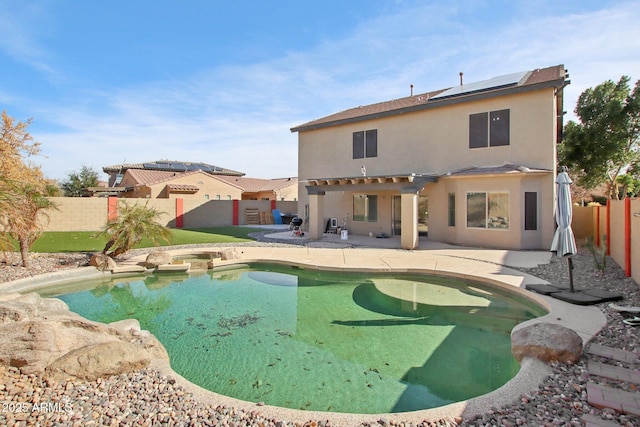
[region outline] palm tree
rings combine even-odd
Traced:
[[[161,239],[170,242],[171,234],[170,230],[157,222],[164,213],[153,208],[136,204],[130,205],[122,203],[116,219],[108,222],[100,235],[107,236],[108,240],[102,253],[112,257],[116,257],[127,252],[136,245],[141,242],[143,238],[149,238],[157,247]]]
[[[4,253],[13,252],[13,243],[10,237],[8,230],[7,215],[3,214],[0,217],[0,251]],[[0,213],[11,213],[14,209],[14,196],[7,189],[5,179],[0,179]]]
[[[48,216],[45,211],[49,209],[56,209],[56,205],[48,197],[48,192],[47,188],[39,189],[32,185],[27,184],[20,187],[18,192],[14,200],[14,213],[6,217],[9,232],[14,239],[18,241],[23,267],[29,268],[31,264],[30,262],[29,251],[34,242],[42,235],[43,229],[43,220],[48,220]]]
[[[57,208],[55,203],[48,199],[51,189],[43,180],[35,183],[29,182],[19,182],[3,180],[0,190],[0,211],[5,213],[0,216],[0,226],[2,230],[2,236],[0,236],[0,247],[5,253],[14,248],[11,238],[18,242],[23,266],[27,268],[31,267],[29,252],[32,245],[41,235],[43,230],[43,222],[49,218],[45,210]]]

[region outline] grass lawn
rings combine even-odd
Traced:
[[[92,252],[101,251],[106,243],[106,238],[98,236],[99,232],[46,232],[32,245],[31,252],[47,253],[62,252]],[[171,229],[173,237],[171,243],[161,242],[161,246],[170,245],[213,243],[232,243],[254,241],[247,234],[259,231],[264,231],[263,229],[244,227],[216,227],[185,230],[187,229]],[[154,247],[152,241],[144,240],[136,248]]]

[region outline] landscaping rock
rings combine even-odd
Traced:
[[[152,335],[141,333],[138,321],[127,321],[117,322],[112,326],[90,321],[70,311],[65,303],[56,299],[41,298],[38,294],[20,295],[13,299],[0,302],[0,366],[10,366],[19,368],[23,374],[46,374],[54,378],[60,376],[87,379],[94,379],[102,375],[110,375],[128,372],[147,366],[151,359],[160,359],[168,361],[168,355],[161,343]]]
[[[100,253],[92,255],[89,261],[89,265],[96,267],[99,271],[110,271],[117,267],[116,262],[112,258],[107,255]]]
[[[231,248],[227,249],[224,249],[221,253],[221,259],[224,260],[233,260],[240,259],[240,255],[239,251],[235,248]]]
[[[145,261],[145,268],[155,268],[161,265],[166,264],[172,264],[173,258],[171,254],[165,251],[155,251],[148,254]]]
[[[45,370],[45,379],[59,381],[69,378],[76,378],[91,381],[113,375],[119,375],[147,367],[150,363],[149,354],[142,348],[132,343],[120,341],[111,341],[82,347],[66,354],[51,363]]]
[[[554,361],[575,363],[579,360],[582,353],[583,345],[581,337],[574,331],[560,325],[549,323],[540,323],[520,329],[512,334],[512,353],[519,362],[525,357],[534,357],[547,363]]]

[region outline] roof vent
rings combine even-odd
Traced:
[[[461,72],[459,73],[460,81],[460,86],[463,86],[463,72]]]

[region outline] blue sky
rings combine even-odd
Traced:
[[[531,1],[326,0],[322,1],[286,0],[268,2],[263,0],[123,1],[3,0],[0,6],[0,108],[18,120],[34,119],[29,131],[42,145],[42,155],[34,159],[49,178],[64,179],[84,164],[102,173],[102,166],[164,159],[203,162],[247,173],[248,177],[271,178],[297,176],[297,134],[290,133],[290,127],[352,107],[408,96],[413,83],[417,94],[458,84],[460,70],[468,84],[500,75],[560,64],[569,70],[572,83],[566,90],[564,107],[570,120],[579,94],[588,87],[628,74],[634,83],[640,76],[640,1],[543,0]]]

